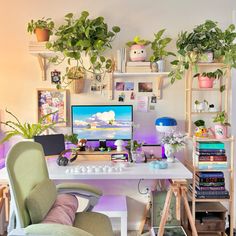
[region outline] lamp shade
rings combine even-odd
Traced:
[[[174,118],[166,117],[162,117],[157,119],[156,118],[155,126],[156,124],[156,129],[159,133],[160,132],[164,133],[172,131],[177,126],[177,122]]]

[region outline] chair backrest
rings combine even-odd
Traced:
[[[34,187],[36,185],[42,181],[49,178],[48,172],[43,150],[41,144],[29,141],[23,141],[15,144],[9,152],[7,156],[6,162],[6,166],[9,178],[10,186],[12,197],[15,202],[16,216],[19,222],[20,227],[27,227],[30,223],[30,218],[27,210],[25,205],[25,201],[30,192]]]

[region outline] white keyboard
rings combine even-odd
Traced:
[[[66,174],[71,174],[76,175],[74,174],[91,173],[107,173],[122,172],[126,168],[121,165],[117,164],[118,165],[82,165],[67,167],[65,171]]]

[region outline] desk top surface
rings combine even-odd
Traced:
[[[97,172],[93,169],[93,171],[84,173],[81,170],[81,168],[88,168],[88,166],[93,168],[99,166],[101,168],[109,166],[116,167],[118,166],[118,164],[114,164],[110,161],[83,161],[79,162],[71,163],[67,166],[57,166],[55,158],[51,158],[47,160],[47,164],[50,178],[54,180],[62,180],[91,179],[102,179],[106,180],[111,179],[192,179],[192,174],[179,160],[174,163],[168,163],[168,169],[154,169],[150,168],[148,163],[128,163],[128,167],[123,167],[122,170],[114,170],[111,172],[106,171],[106,172],[101,171]],[[6,169],[4,168],[0,170],[0,181],[6,183],[7,179]]]

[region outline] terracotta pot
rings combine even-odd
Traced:
[[[77,94],[82,93],[84,89],[85,81],[85,79],[83,78],[78,78],[80,79],[75,79],[72,84],[74,85],[72,85],[73,87],[73,92]]]
[[[130,60],[133,61],[145,61],[146,57],[146,51],[145,46],[136,44],[134,45],[132,45],[130,49]]]
[[[213,88],[213,83],[215,79],[216,78],[210,78],[206,76],[199,76],[198,79],[199,88]]]
[[[40,42],[49,41],[49,38],[50,34],[49,30],[45,29],[37,28],[36,27],[35,32],[37,39],[37,41]]]

